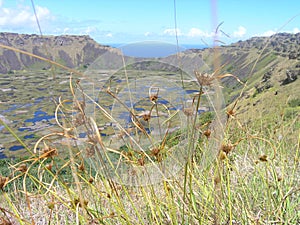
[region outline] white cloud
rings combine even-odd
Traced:
[[[111,38],[113,37],[113,34],[111,33],[109,33],[104,36]]]
[[[215,35],[212,33],[205,32],[197,28],[191,28],[187,34],[188,37],[212,37]]]
[[[192,37],[196,37],[203,36],[204,32],[197,28],[191,28],[187,35],[187,36]]]
[[[176,36],[176,32],[177,34],[177,36],[182,36],[183,34],[180,29],[176,28],[178,29],[170,28],[169,29],[165,29],[163,33],[164,35],[175,36]]]
[[[277,33],[284,32],[288,33],[292,33],[295,34],[300,32],[300,29],[296,27],[291,30],[279,30],[281,31],[270,30],[263,32],[264,33],[253,35],[255,36],[259,36],[268,37]]]
[[[70,30],[70,29],[71,28],[67,27],[63,29],[63,34],[68,34]]]
[[[89,35],[89,34],[97,32],[97,28],[92,26],[89,26],[85,28],[84,29],[81,33],[83,33]]]
[[[241,26],[239,26],[237,31],[234,31],[233,33],[233,37],[242,37],[246,34],[246,30],[247,31],[245,27]]]
[[[213,37],[214,35],[213,33],[209,33],[201,30],[202,29],[196,28],[192,28],[187,32],[183,32],[179,29],[177,29],[177,34],[179,36],[191,38],[202,37]],[[169,29],[165,29],[163,32],[164,35],[171,36],[175,36],[176,34],[176,30],[171,28]],[[147,32],[146,34],[145,32],[145,36],[148,36],[152,33]]]
[[[52,18],[53,20],[53,17],[52,17],[50,12],[48,8],[39,6],[34,7],[36,8],[36,11],[38,19],[42,20]]]
[[[293,33],[295,34],[300,32],[300,29],[298,28],[294,28],[292,32]]]
[[[11,30],[18,29],[35,28],[37,23],[36,22],[36,18],[31,7],[27,6],[22,6],[20,5],[16,8],[9,8],[1,7],[0,10],[0,26],[2,26],[2,28]],[[43,22],[53,20],[54,18],[46,7],[36,6],[36,13],[39,20],[39,22]],[[0,0],[0,6],[4,2]]]
[[[17,13],[13,12],[9,12],[9,14],[14,14],[13,17],[10,18],[12,19],[5,21],[9,24],[17,25],[22,24],[26,23],[24,22],[30,23],[34,22],[34,18],[33,15],[31,15],[29,11],[25,10],[23,10]]]

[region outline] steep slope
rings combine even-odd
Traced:
[[[75,35],[47,36],[41,37],[38,35],[32,34],[0,33],[0,44],[11,47],[53,60],[71,68],[76,68],[89,65],[100,55],[110,51],[113,53],[118,53],[118,51],[108,46],[100,45],[87,35]],[[21,54],[11,50],[0,48],[0,73],[7,73],[14,70],[31,69],[39,69],[48,68],[49,64],[37,59],[24,54]]]
[[[245,41],[240,41],[231,45],[218,47],[215,49],[194,50],[186,52],[186,58],[188,57],[192,58],[199,57],[205,62],[205,66],[197,68],[201,71],[214,72],[214,70],[219,69],[219,73],[229,73],[233,74],[246,83],[248,87],[255,87],[257,92],[259,92],[272,87],[276,84],[280,84],[284,85],[296,81],[300,73],[300,33],[294,34],[281,33],[268,37],[255,37]],[[233,99],[227,101],[230,102],[234,99],[234,95],[241,86],[236,79],[231,78],[223,79],[223,83],[229,91],[229,96]],[[217,64],[219,68],[214,68]]]
[[[214,49],[209,48],[200,50],[195,49],[185,52],[184,59],[191,61],[197,57],[202,59],[204,63],[198,66],[195,66],[195,70],[212,73],[216,71],[219,75],[229,73],[239,78],[244,84],[239,83],[236,78],[230,77],[222,79],[223,92],[228,106],[232,106],[235,101],[238,100],[236,115],[242,121],[244,125],[264,129],[277,126],[281,123],[286,124],[292,124],[296,130],[300,130],[300,120],[299,116],[300,108],[300,72],[300,33],[296,34],[281,33],[268,37],[254,37],[248,40],[239,42],[226,46],[221,46]]]
[[[242,87],[244,90],[238,104],[237,113],[237,117],[241,119],[246,126],[253,127],[259,127],[270,132],[270,128],[279,127],[283,124],[288,124],[295,128],[290,131],[300,130],[300,120],[299,116],[300,106],[300,80],[298,79],[300,75],[300,33],[294,34],[281,33],[268,37],[255,37],[245,41],[222,47],[220,52],[220,64],[223,66],[222,73],[228,72],[234,74],[245,83],[245,86],[239,84],[235,79],[229,78],[223,80],[228,104],[232,103],[241,93]],[[274,134],[279,131],[273,130]]]

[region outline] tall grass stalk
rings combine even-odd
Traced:
[[[108,156],[110,149],[104,145],[96,122],[91,118],[85,121],[85,125],[95,132],[91,139],[97,142],[97,150],[103,152],[104,159],[99,155],[100,164],[108,167],[98,171],[89,164],[85,162],[83,152],[73,143],[75,126],[64,111],[64,104],[72,100],[80,108],[79,99],[75,98],[73,80],[70,76],[70,91],[74,99],[70,100],[60,100],[56,109],[56,120],[61,131],[46,135],[39,140],[35,146],[26,146],[10,127],[2,121],[6,129],[27,149],[30,154],[28,158],[20,161],[1,161],[0,184],[0,221],[4,224],[138,224],[300,224],[300,169],[300,133],[295,143],[286,138],[291,131],[300,132],[290,124],[285,126],[282,122],[279,128],[286,134],[280,142],[274,133],[274,127],[270,127],[267,136],[263,133],[253,131],[251,127],[243,126],[241,121],[235,116],[235,108],[230,107],[227,111],[228,117],[225,134],[218,149],[218,156],[212,163],[205,167],[201,163],[201,157],[205,149],[209,148],[210,137],[203,130],[199,129],[197,114],[201,101],[202,85],[196,98],[193,121],[190,117],[189,131],[188,156],[183,171],[178,172],[177,176],[166,177],[160,169],[163,180],[155,184],[150,184],[142,186],[129,186],[124,183],[118,173],[114,174],[117,180],[112,179],[109,172],[111,168],[116,169]],[[90,96],[80,89],[78,84],[79,90],[86,100],[92,102],[101,113],[115,123],[117,128],[125,133],[130,138],[128,132],[114,119],[110,113]],[[46,61],[55,66],[75,72],[52,61],[9,47],[2,47]],[[55,136],[67,139],[67,145],[58,147],[50,139]],[[133,137],[130,141],[142,151],[149,160],[150,164],[156,165],[153,160]],[[226,74],[213,77],[202,76],[203,81],[210,82],[215,79],[233,75]],[[300,116],[296,116],[294,121],[298,120]]]

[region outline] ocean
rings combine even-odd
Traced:
[[[154,41],[143,41],[145,42],[141,42],[126,44],[122,44],[118,43],[106,44],[110,46],[121,49],[124,55],[133,57],[150,58],[159,58],[164,57],[184,51],[190,49],[202,49],[208,47],[204,45],[190,44],[183,44],[178,46],[174,44],[162,42]]]

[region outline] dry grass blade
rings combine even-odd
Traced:
[[[244,92],[249,88],[239,77],[225,71],[225,65],[219,67],[217,62],[211,62],[216,65],[215,72],[210,74],[196,70],[192,81],[197,81],[201,89],[188,101],[181,101],[183,108],[171,110],[171,106],[160,102],[163,97],[164,89],[149,85],[144,98],[151,102],[146,111],[134,110],[134,100],[124,56],[122,54],[123,68],[128,96],[126,100],[120,98],[119,92],[114,92],[110,89],[105,90],[109,97],[122,106],[129,118],[130,128],[126,127],[114,117],[112,113],[91,96],[83,87],[84,79],[93,82],[86,75],[48,59],[8,46],[0,44],[0,48],[33,57],[70,72],[69,85],[72,100],[66,100],[59,96],[55,111],[55,120],[61,132],[54,132],[44,135],[34,144],[33,151],[0,119],[1,124],[30,152],[30,157],[16,162],[11,160],[7,164],[0,162],[0,225],[17,224],[176,224],[261,224],[277,223],[300,224],[299,206],[300,179],[299,168],[300,146],[298,105],[293,110],[293,119],[287,121],[284,113],[278,116],[278,123],[263,127],[267,134],[252,129],[251,124],[244,125],[239,116],[239,107],[242,103]],[[146,169],[153,166],[162,180],[154,185],[136,187],[125,185],[118,171],[122,163],[135,169]],[[225,114],[210,94],[220,97],[221,87],[218,81],[230,77],[235,79],[242,90],[235,101],[228,107],[226,124],[221,115],[221,110]],[[160,162],[171,155],[172,147],[181,142],[183,135],[187,136],[188,146],[178,155],[168,158],[174,166],[180,160],[179,156],[187,159],[184,172],[180,171],[176,175],[167,177],[163,172],[170,168],[164,168]],[[122,149],[109,147],[96,118],[95,114],[103,116],[121,137],[125,144]],[[186,129],[171,131],[173,120],[182,116],[188,125]],[[200,117],[201,107],[205,102],[209,105],[215,120]],[[154,120],[158,121],[159,133],[157,140],[152,137],[148,129]],[[215,147],[218,154],[207,167],[203,168],[203,159],[206,154],[212,155]],[[265,48],[261,48],[257,59],[253,63],[250,73],[254,72]],[[95,160],[104,170],[95,170],[92,163],[88,164],[84,161],[87,157],[90,161]],[[143,135],[149,140],[151,147],[144,148],[139,138]],[[92,105],[95,112],[93,116],[87,115],[88,104]],[[292,132],[299,136],[295,144],[289,136]],[[76,133],[83,127],[87,133],[78,133],[85,137],[80,139]],[[80,140],[86,144],[86,149],[79,151]],[[66,145],[60,148],[60,142],[53,139],[64,139]],[[111,171],[118,177],[119,184],[115,183]],[[82,81],[74,78],[74,74],[83,77]],[[117,163],[113,164],[109,156],[113,156]],[[221,22],[216,28],[216,35],[220,30]],[[276,135],[280,132],[283,138],[279,140]],[[220,125],[215,130],[212,122]],[[73,107],[67,108],[72,101]],[[74,146],[70,144],[74,139]],[[249,95],[250,100],[255,99]]]

